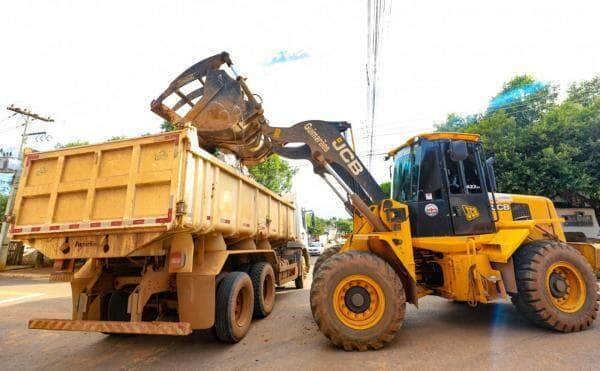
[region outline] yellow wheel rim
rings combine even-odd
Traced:
[[[353,275],[346,277],[337,284],[333,294],[333,305],[336,316],[344,325],[353,329],[362,330],[368,329],[376,325],[382,319],[385,309],[385,297],[381,286],[371,278],[368,275]]]
[[[582,275],[576,267],[570,263],[564,261],[560,261],[551,265],[547,271],[545,280],[547,293],[555,307],[564,312],[569,313],[576,312],[582,308],[586,300],[586,285]]]

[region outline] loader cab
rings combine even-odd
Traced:
[[[435,133],[411,138],[406,144],[391,152],[394,158],[391,193],[392,199],[408,204],[410,215],[412,237],[423,237],[482,234],[495,232],[488,192],[493,182],[488,174],[483,155],[483,149],[478,136],[473,134]]]

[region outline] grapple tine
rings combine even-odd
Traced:
[[[256,101],[252,93],[241,76],[235,71],[228,53],[224,52],[198,62],[179,75],[159,97],[152,102],[150,110],[177,127],[189,123],[197,128],[200,143],[209,148],[217,147],[233,153],[246,165],[262,163],[272,153],[270,139],[263,134],[267,124],[261,104]],[[186,94],[183,88],[198,80],[202,86]],[[175,96],[176,102],[173,106],[166,105],[165,100],[171,96]],[[235,78],[233,78],[221,67],[226,64],[231,68]],[[184,110],[185,105],[190,109],[181,114],[176,111]]]

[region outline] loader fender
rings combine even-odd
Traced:
[[[579,251],[586,259],[593,269],[597,271],[600,270],[600,243],[576,242],[568,242],[569,245]]]
[[[344,245],[340,251],[357,250],[369,251],[381,257],[392,266],[402,281],[405,290],[407,302],[418,306],[418,296],[417,292],[415,264],[413,254],[412,241],[410,237],[410,231],[395,231],[367,234],[356,234],[352,236],[352,242]]]

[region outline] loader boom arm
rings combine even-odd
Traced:
[[[377,231],[385,229],[381,222],[369,209],[370,205],[378,204],[387,197],[347,141],[346,134],[352,126],[347,122],[333,122],[318,120],[303,121],[290,127],[271,127],[264,115],[262,104],[258,102],[246,83],[246,79],[237,72],[228,54],[224,52],[198,62],[179,75],[151,104],[151,110],[158,115],[176,126],[191,124],[197,128],[200,143],[206,148],[217,147],[235,153],[244,165],[252,166],[264,162],[272,152],[287,158],[309,160],[313,165],[314,171],[324,179],[342,200],[350,213],[355,208],[369,219]],[[327,174],[332,177],[345,192],[341,191],[328,179]],[[223,69],[224,65],[229,67],[234,79]],[[173,103],[166,104],[172,97]]]
[[[298,123],[290,127],[275,127],[267,126],[263,128],[263,132],[270,139],[272,151],[284,157],[292,159],[306,159],[312,163],[315,173],[323,177],[328,174],[338,181],[344,190],[350,194],[355,194],[367,205],[377,204],[386,197],[379,185],[367,169],[346,140],[345,134],[351,126],[348,122],[335,122],[316,120],[311,120]]]

